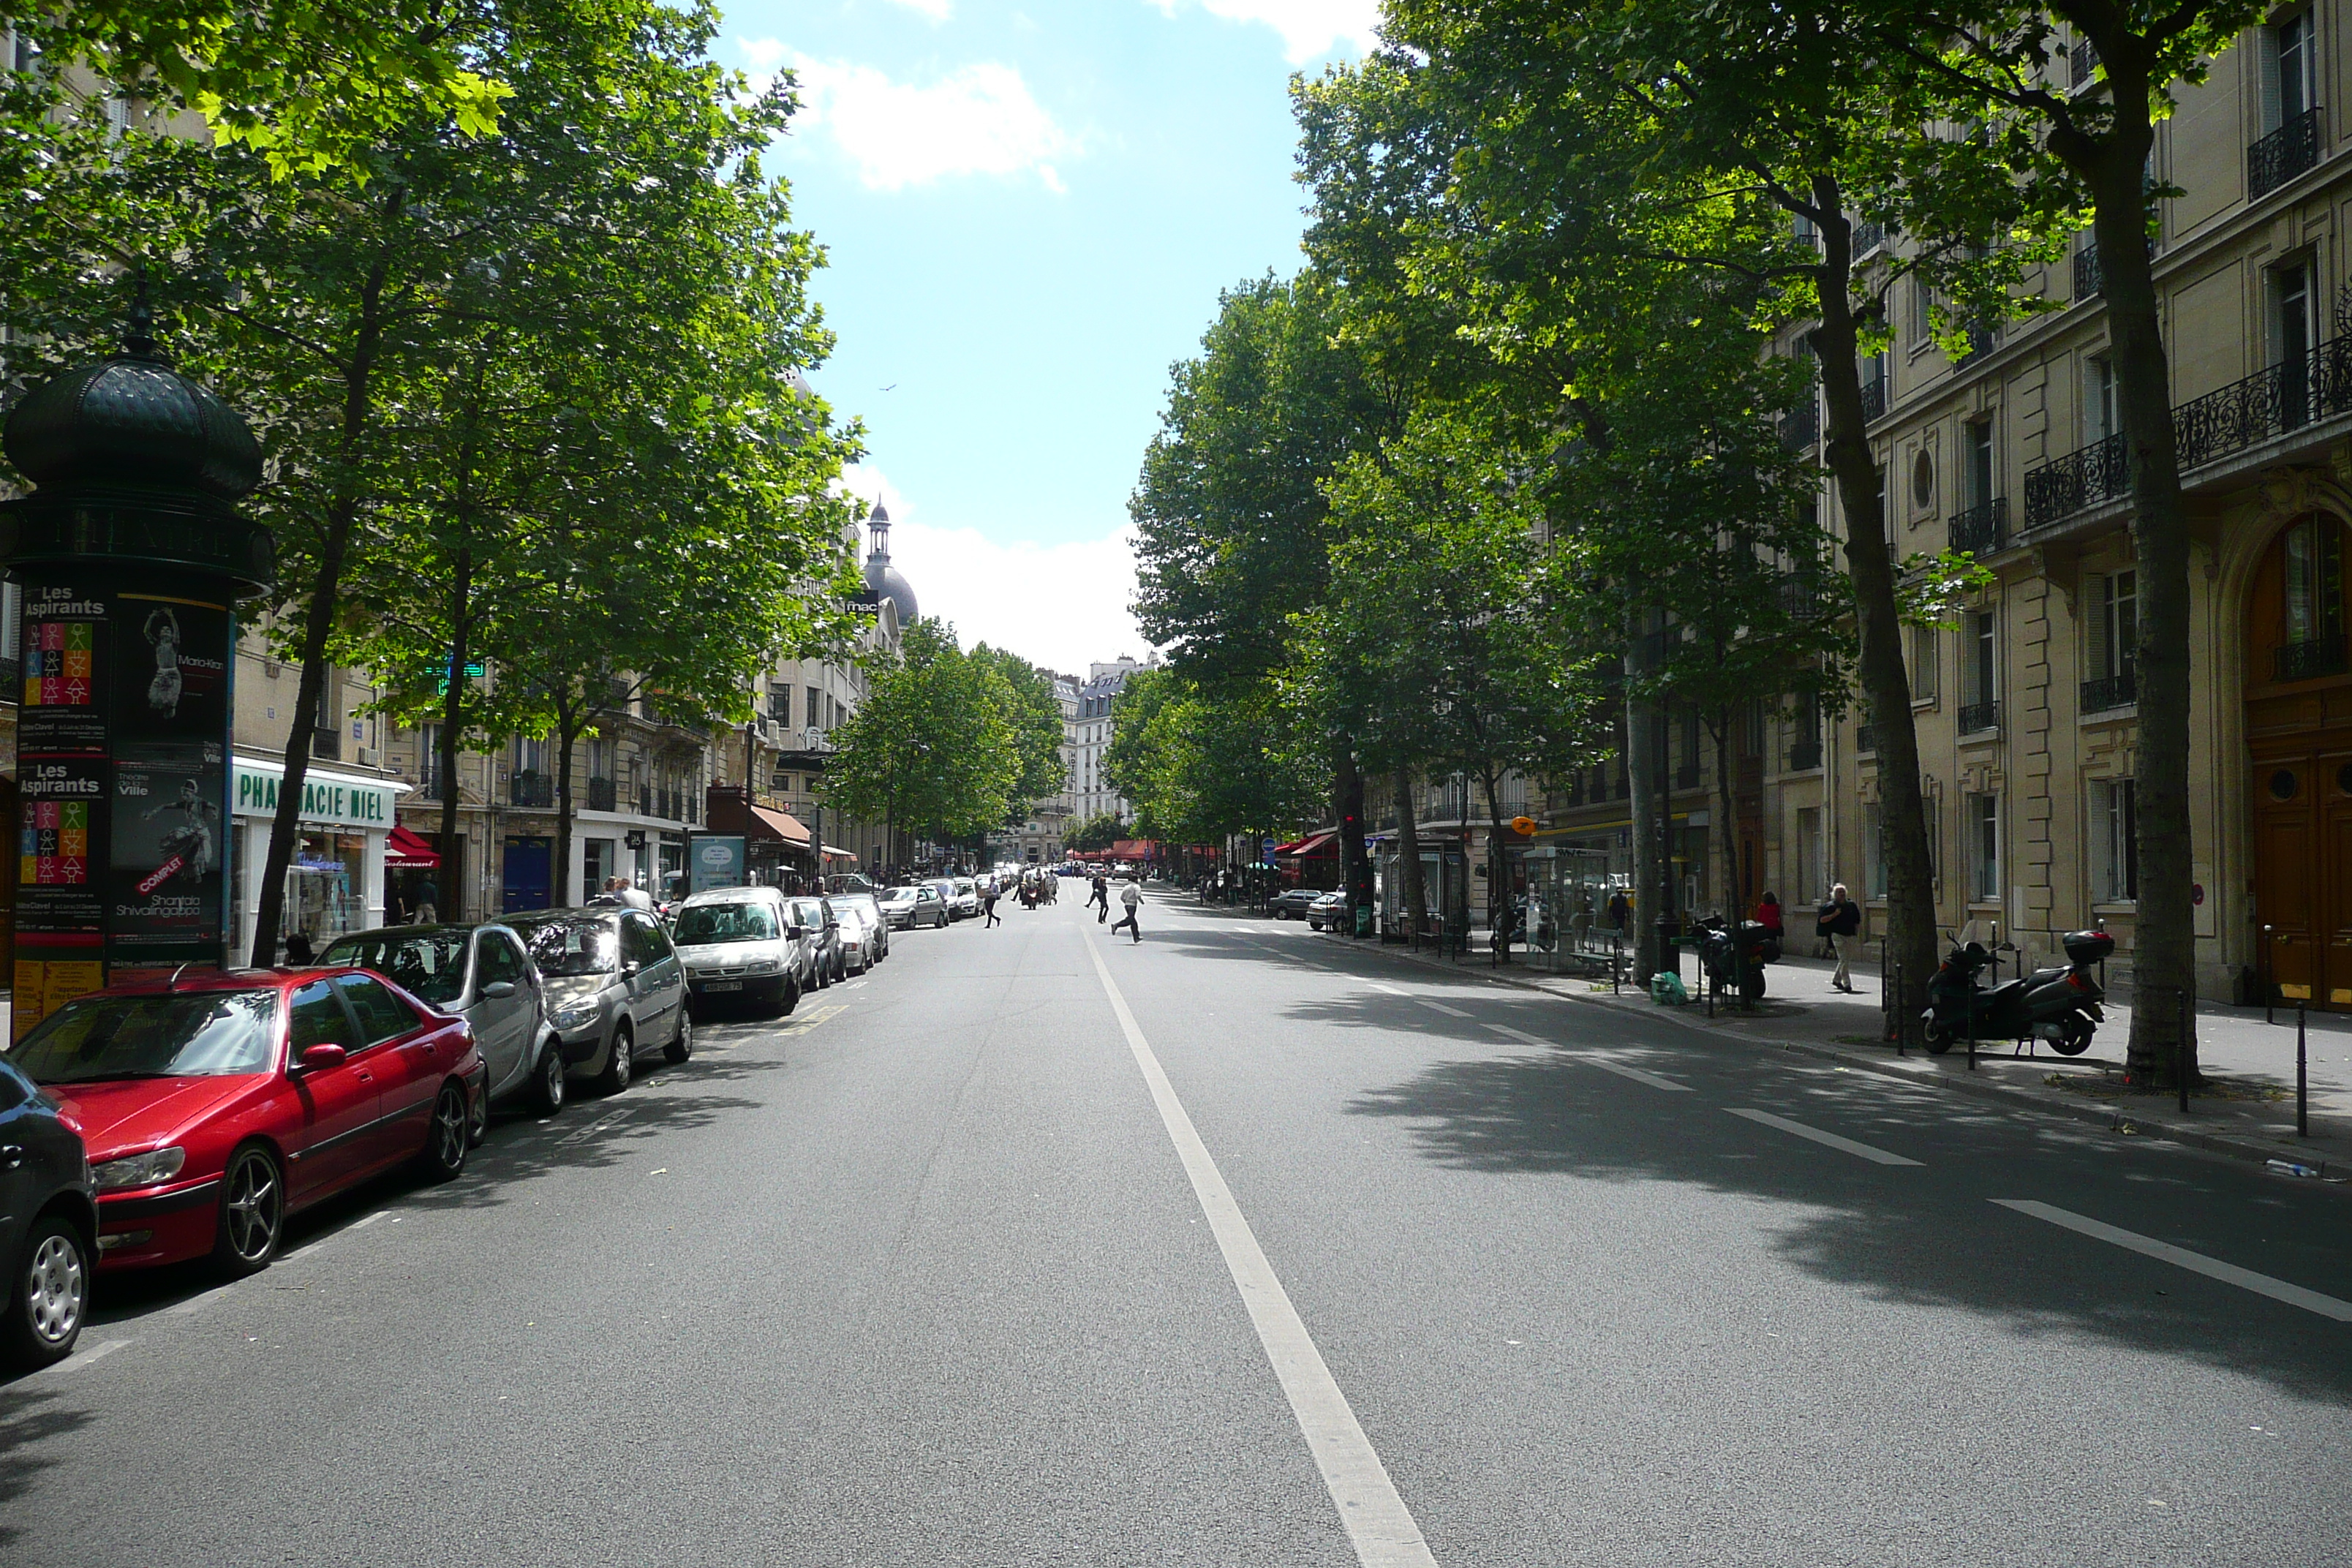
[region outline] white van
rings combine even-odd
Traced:
[[[798,1003],[801,988],[792,907],[776,888],[754,886],[712,889],[690,896],[677,910],[671,936],[685,967],[690,1003],[698,1018],[714,1003],[741,1001],[772,1013],[790,1014]]]

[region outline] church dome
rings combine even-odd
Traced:
[[[894,602],[900,625],[904,627],[920,617],[915,594],[906,577],[892,565],[888,547],[889,516],[886,508],[877,502],[869,519],[873,540],[872,548],[863,571],[866,586],[866,602],[877,605],[884,597]]]

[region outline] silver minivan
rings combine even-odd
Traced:
[[[565,1095],[565,1068],[554,1029],[548,1021],[544,988],[516,932],[501,922],[451,925],[383,928],[340,937],[318,956],[321,966],[350,965],[380,973],[437,1008],[467,1017],[488,1069],[488,1084],[475,1129],[478,1135],[487,1121],[490,1100],[526,1092],[538,1110],[550,1115],[562,1107]]]
[[[700,1016],[712,1003],[741,1001],[774,1013],[791,1014],[801,995],[800,964],[792,935],[793,910],[782,892],[772,887],[740,887],[709,890],[690,896],[677,910],[671,935],[685,968],[689,1003]]]
[[[521,936],[543,982],[551,1024],[561,1037],[562,1058],[573,1071],[593,1078],[603,1093],[618,1093],[633,1079],[636,1058],[658,1046],[673,1064],[688,1061],[693,1050],[693,1024],[686,1001],[684,972],[670,940],[652,914],[633,909],[582,908],[514,918],[506,922]]]

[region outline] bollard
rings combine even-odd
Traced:
[[[2178,992],[2179,1016],[2177,1022],[2175,1051],[2175,1069],[2179,1110],[2186,1114],[2189,1110],[2189,1090],[2186,1064],[2193,1003],[2192,994],[2185,986]]]
[[[2296,1058],[2297,1076],[2296,1095],[2297,1110],[2296,1115],[2297,1137],[2308,1138],[2306,1025],[2305,1005],[2298,1005]]]
[[[1619,994],[1620,978],[1622,964],[1622,931],[1619,930],[1612,932],[1612,995]]]
[[[1972,994],[1969,1000],[1967,1017],[1968,1071],[1973,1072],[1977,1070],[1977,1042]]]
[[[2265,1026],[2275,1024],[2273,1014],[2275,987],[2273,984],[2272,953],[2273,926],[2266,924],[2263,927],[2262,955],[2263,984],[2265,1005]]]

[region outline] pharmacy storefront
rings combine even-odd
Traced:
[[[287,874],[282,935],[303,934],[315,951],[338,935],[383,924],[385,852],[397,796],[410,787],[395,780],[346,773],[312,765],[304,781],[299,837]],[[266,863],[284,767],[278,760],[238,755],[235,758],[234,810],[233,963],[249,961],[261,872]]]

